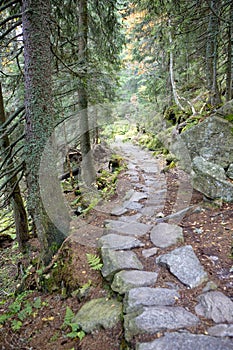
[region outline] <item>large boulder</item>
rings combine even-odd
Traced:
[[[197,125],[196,125],[177,136],[175,142],[171,146],[172,151],[180,161],[180,163],[189,173],[191,168],[190,165],[195,157],[200,156],[206,160],[219,165],[224,168],[227,168],[233,161],[233,155],[232,151],[233,147],[233,140],[232,123],[216,115],[212,115]]]
[[[191,174],[193,182],[193,187],[203,193],[208,197],[213,199],[220,198],[229,202],[233,202],[233,185],[230,180],[233,178],[233,124],[227,120],[233,113],[233,100],[218,110],[212,115],[199,124],[194,126],[175,137],[170,149],[179,160],[181,167],[186,171]]]
[[[206,161],[203,157],[197,157],[193,159],[192,167],[193,171],[192,172],[192,179],[193,187],[199,191],[203,193],[208,197],[213,199],[220,198],[228,202],[233,202],[233,184],[228,180],[227,182],[227,177],[224,169],[220,166],[211,162]]]

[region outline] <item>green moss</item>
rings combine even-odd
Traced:
[[[230,114],[226,116],[223,118],[227,120],[232,123],[233,123],[233,114]]]

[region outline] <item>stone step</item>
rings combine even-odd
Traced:
[[[144,307],[142,312],[139,308],[139,314],[132,313],[125,315],[124,320],[125,335],[127,340],[131,340],[134,336],[139,335],[144,333],[149,334],[155,334],[162,331],[167,330],[175,330],[182,329],[186,327],[190,327],[198,325],[200,321],[198,317],[182,307],[164,306],[154,306],[152,307]]]
[[[232,340],[228,339],[223,339],[207,335],[193,334],[187,332],[181,333],[175,332],[173,333],[166,333],[165,336],[148,343],[140,343],[136,345],[136,350],[196,350],[194,349],[203,350],[233,350],[233,344]]]
[[[207,273],[204,270],[200,262],[194,252],[192,246],[188,245],[176,249],[167,254],[162,255],[157,258],[156,257],[156,261],[159,265],[167,267],[171,273],[179,279],[182,283],[190,288],[193,288],[198,286],[208,279]]]

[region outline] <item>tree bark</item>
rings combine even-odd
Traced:
[[[169,44],[170,45],[169,50],[169,67],[170,79],[173,96],[174,99],[177,106],[183,111],[184,111],[184,109],[179,100],[179,98],[177,92],[174,76],[174,68],[173,49],[173,42],[171,30],[171,21],[169,18],[168,25]]]
[[[229,15],[228,34],[228,39],[227,58],[227,62],[226,81],[226,100],[229,101],[233,98],[233,3],[231,2],[229,10]]]
[[[218,14],[219,10],[219,0],[211,0],[211,6],[214,11],[214,14],[210,9],[208,26],[207,31],[206,54],[206,71],[207,87],[209,94],[209,102],[212,106],[218,106],[221,102],[220,94],[218,85],[217,76],[218,54],[218,47],[219,25],[219,20],[215,14]]]
[[[87,0],[79,0],[78,5],[79,17],[78,26],[79,30],[78,53],[78,57],[80,64],[82,73],[78,89],[79,104],[80,112],[80,145],[82,156],[82,177],[85,183],[89,186],[95,181],[96,175],[91,147],[91,143],[90,130],[88,116],[88,91],[87,87],[88,81],[87,71],[88,61],[88,15]]]
[[[11,195],[10,200],[12,204],[14,215],[14,220],[16,232],[16,237],[21,251],[24,252],[26,247],[26,243],[29,239],[29,232],[27,215],[20,189],[18,182],[17,174],[9,179],[8,187],[8,191]],[[2,90],[1,81],[0,84],[0,125],[4,124],[6,120],[4,105]],[[5,135],[0,141],[0,149],[3,151],[10,146],[10,141],[8,135]],[[7,164],[8,168],[14,168],[14,164],[13,159],[10,158]]]
[[[48,147],[48,152],[44,148],[52,133],[54,125],[54,118],[52,88],[51,65],[50,38],[49,22],[50,6],[50,0],[23,0],[23,13],[22,17],[23,25],[24,50],[25,66],[25,98],[26,120],[25,132],[26,136],[25,147],[28,193],[28,208],[34,222],[37,234],[41,247],[41,258],[44,264],[47,265],[64,240],[69,229],[69,223],[67,218],[63,216],[63,200],[60,185],[57,178],[54,157],[52,153],[52,148]],[[47,152],[50,162],[44,163],[40,166],[42,155]],[[63,223],[58,227],[54,222],[56,216],[58,221],[61,215]],[[41,179],[47,179],[46,188],[41,188],[40,184],[44,183]],[[53,211],[53,215],[49,215],[45,205],[48,210],[50,206]]]

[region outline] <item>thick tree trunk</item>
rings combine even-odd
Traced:
[[[94,165],[92,152],[91,147],[91,143],[89,123],[88,118],[88,94],[87,89],[88,79],[87,75],[88,55],[87,51],[88,29],[88,17],[87,0],[79,0],[78,4],[79,16],[79,21],[78,25],[79,29],[78,56],[82,73],[78,90],[79,103],[80,113],[80,145],[82,156],[82,177],[84,181],[88,186],[92,184],[95,180],[96,175]]]
[[[9,179],[8,190],[11,195],[10,201],[11,201],[13,209],[16,233],[16,237],[21,251],[24,251],[26,247],[26,243],[29,239],[29,233],[27,215],[24,204],[23,199],[21,195],[20,188],[18,183],[17,174],[15,176]],[[4,124],[6,120],[4,105],[1,82],[0,84],[0,125]],[[7,149],[10,145],[10,141],[8,135],[5,135],[0,141],[0,149],[3,151]],[[13,158],[12,160],[11,157],[7,163],[8,168],[14,168]]]
[[[28,199],[28,208],[33,219],[41,247],[41,257],[44,264],[48,264],[54,254],[58,249],[64,240],[69,228],[69,222],[65,219],[59,229],[54,222],[54,216],[49,215],[47,208],[57,204],[57,212],[53,213],[59,220],[59,216],[62,215],[62,205],[60,206],[59,201],[62,202],[60,185],[57,178],[54,159],[51,149],[48,147],[50,159],[50,163],[44,164],[42,168],[43,174],[40,174],[40,164],[45,145],[52,133],[54,125],[54,119],[52,93],[51,64],[49,19],[50,11],[50,0],[23,0],[23,14],[22,18],[23,24],[24,51],[25,63],[25,91],[26,125],[25,132],[26,136],[25,149],[27,173],[27,183],[29,192]],[[40,175],[43,179],[48,177],[46,188],[40,188]]]
[[[219,25],[219,20],[215,14],[218,14],[219,6],[219,0],[211,0],[211,6],[214,11],[214,14],[210,9],[208,27],[207,31],[206,54],[206,69],[207,87],[209,94],[209,102],[212,106],[218,106],[221,102],[220,94],[218,85],[217,76],[218,54],[218,47]]]

